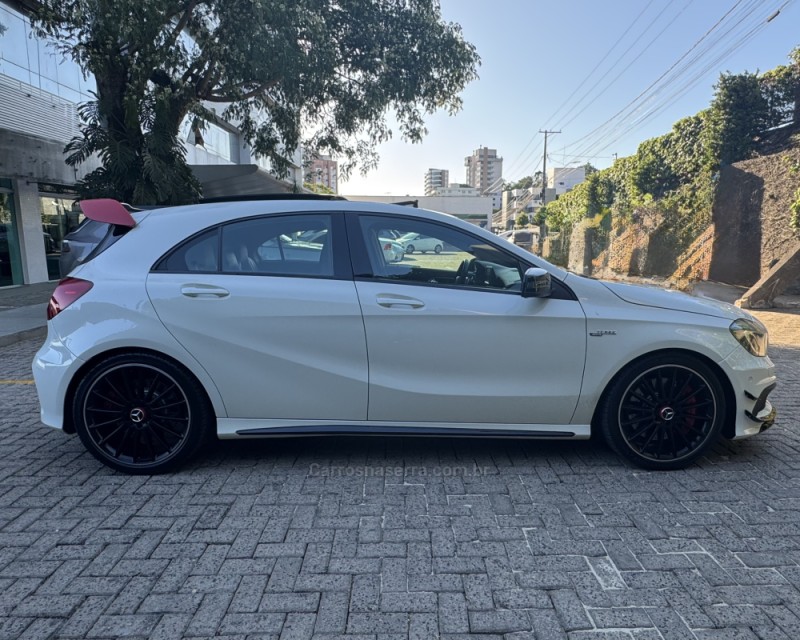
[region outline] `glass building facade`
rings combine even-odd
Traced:
[[[63,98],[77,104],[92,99],[90,92],[96,89],[93,77],[85,78],[80,68],[75,62],[59,53],[48,41],[35,37],[28,18],[8,5],[0,4],[0,24],[4,29],[0,42],[0,74],[4,75]]]

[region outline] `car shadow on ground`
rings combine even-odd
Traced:
[[[521,438],[462,437],[309,436],[271,438],[243,441],[218,441],[209,445],[187,468],[194,472],[249,468],[267,473],[284,472],[309,476],[358,478],[383,477],[393,483],[421,484],[436,478],[495,476],[499,474],[527,475],[534,474],[550,476],[584,474],[587,478],[602,474],[675,473],[647,471],[629,463],[613,452],[597,437],[590,440],[550,441]],[[778,426],[757,438],[737,442],[721,440],[703,457],[689,466],[687,470],[724,471],[744,470],[781,456],[788,433]]]

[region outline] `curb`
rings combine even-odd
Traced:
[[[37,338],[45,338],[47,331],[47,326],[42,326],[3,335],[0,335],[0,347],[11,345],[22,341]]]

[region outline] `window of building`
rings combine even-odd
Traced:
[[[14,204],[10,181],[0,179],[0,286],[23,284],[22,266],[18,232],[15,217]]]
[[[48,276],[51,280],[60,278],[59,260],[65,236],[78,227],[84,217],[75,201],[74,196],[60,194],[42,193],[40,197],[40,210],[42,225],[44,247],[47,261]]]
[[[238,135],[212,122],[205,122],[199,131],[199,139],[192,127],[195,117],[187,116],[181,125],[181,137],[191,144],[196,144],[204,148],[208,153],[213,154],[226,161],[231,162],[238,144]]]

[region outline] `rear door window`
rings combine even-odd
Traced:
[[[250,273],[268,275],[334,277],[332,242],[331,216],[322,214],[306,215],[272,216],[227,224],[222,229],[222,270],[226,273]]]
[[[273,215],[230,222],[205,231],[179,244],[157,263],[153,270],[174,273],[211,273],[327,277],[334,277],[333,230],[331,216],[326,214],[298,214],[294,215]],[[339,262],[350,260],[345,256],[339,255]]]

